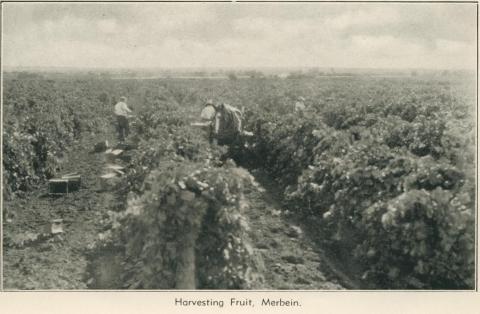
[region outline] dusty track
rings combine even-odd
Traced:
[[[98,188],[97,177],[102,171],[104,160],[102,155],[88,153],[99,136],[88,136],[73,145],[67,156],[62,168],[62,173],[79,172],[82,177],[82,186],[80,190],[63,197],[52,198],[46,195],[47,185],[39,186],[37,190],[27,194],[23,197],[4,203],[9,216],[4,221],[4,236],[3,240],[4,250],[4,289],[87,289],[84,275],[87,262],[84,253],[85,248],[93,242],[102,226],[100,222],[105,211],[103,210],[105,194],[97,192]],[[20,244],[27,235],[36,235],[44,232],[47,222],[60,218],[64,220],[64,233],[34,242],[25,241],[24,245]]]
[[[264,191],[252,191],[246,195],[250,205],[246,213],[249,219],[251,228],[250,237],[255,247],[254,251],[257,258],[257,263],[263,264],[260,268],[264,278],[264,286],[260,289],[319,290],[345,289],[332,274],[331,270],[318,253],[314,244],[294,221],[287,216],[288,212],[283,209],[273,192],[266,184]]]

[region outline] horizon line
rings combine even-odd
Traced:
[[[31,65],[23,66],[2,65],[3,72],[14,69],[61,69],[84,70],[102,70],[106,71],[117,70],[186,70],[193,69],[197,70],[201,69],[206,70],[223,70],[227,69],[234,70],[275,69],[289,70],[302,69],[324,69],[329,70],[333,69],[354,70],[392,70],[396,71],[409,70],[444,71],[446,70],[451,71],[476,71],[476,68],[457,67],[453,68],[416,67],[364,67],[360,66],[356,67],[334,66],[307,66],[309,65],[301,66],[163,66],[145,67],[141,66],[135,67],[112,67],[90,66],[29,66]]]

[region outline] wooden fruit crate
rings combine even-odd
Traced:
[[[81,183],[81,176],[75,173],[65,175],[60,178],[50,179],[49,182],[49,195],[61,195],[70,193],[79,190]]]

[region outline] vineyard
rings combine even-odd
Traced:
[[[445,289],[473,289],[475,284],[476,159],[475,82],[469,78],[448,77],[426,78],[419,77],[385,78],[364,77],[204,79],[123,79],[47,78],[34,76],[4,79],[3,106],[3,209],[4,289]],[[227,147],[209,143],[206,132],[190,125],[198,120],[205,100],[210,98],[244,109],[244,128],[254,134],[241,143]],[[110,162],[103,152],[93,152],[94,144],[106,140],[115,145],[113,107],[120,95],[126,95],[135,114],[131,123],[132,133],[122,147],[123,154],[115,162],[123,168],[122,174],[102,185],[99,178]],[[81,190],[58,197],[48,196],[47,180],[69,172],[78,172],[82,177]],[[56,235],[45,235],[41,230],[50,220],[60,218],[65,222],[64,231]],[[293,103],[300,94],[308,100],[306,112],[294,112]]]

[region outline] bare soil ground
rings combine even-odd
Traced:
[[[324,254],[311,239],[301,224],[292,217],[289,212],[282,207],[277,191],[274,185],[264,173],[255,172],[255,176],[265,191],[252,191],[246,196],[250,204],[247,214],[251,226],[250,236],[255,248],[255,254],[262,263],[261,268],[264,279],[264,285],[261,289],[269,289],[278,290],[282,289],[293,290],[337,290],[346,288],[342,276],[333,268],[331,261],[326,258]]]
[[[69,152],[62,168],[62,173],[78,172],[82,178],[82,184],[80,190],[61,197],[52,197],[47,194],[48,190],[47,185],[39,186],[37,190],[3,204],[8,213],[3,225],[3,265],[4,289],[86,289],[87,285],[84,276],[87,263],[84,252],[88,245],[92,244],[102,226],[100,222],[105,211],[103,210],[105,195],[98,192],[98,176],[103,172],[104,160],[102,154],[93,154],[89,152],[95,143],[100,140],[97,136],[91,135],[74,144]],[[45,235],[49,222],[54,219],[63,219],[64,232],[56,235]]]

